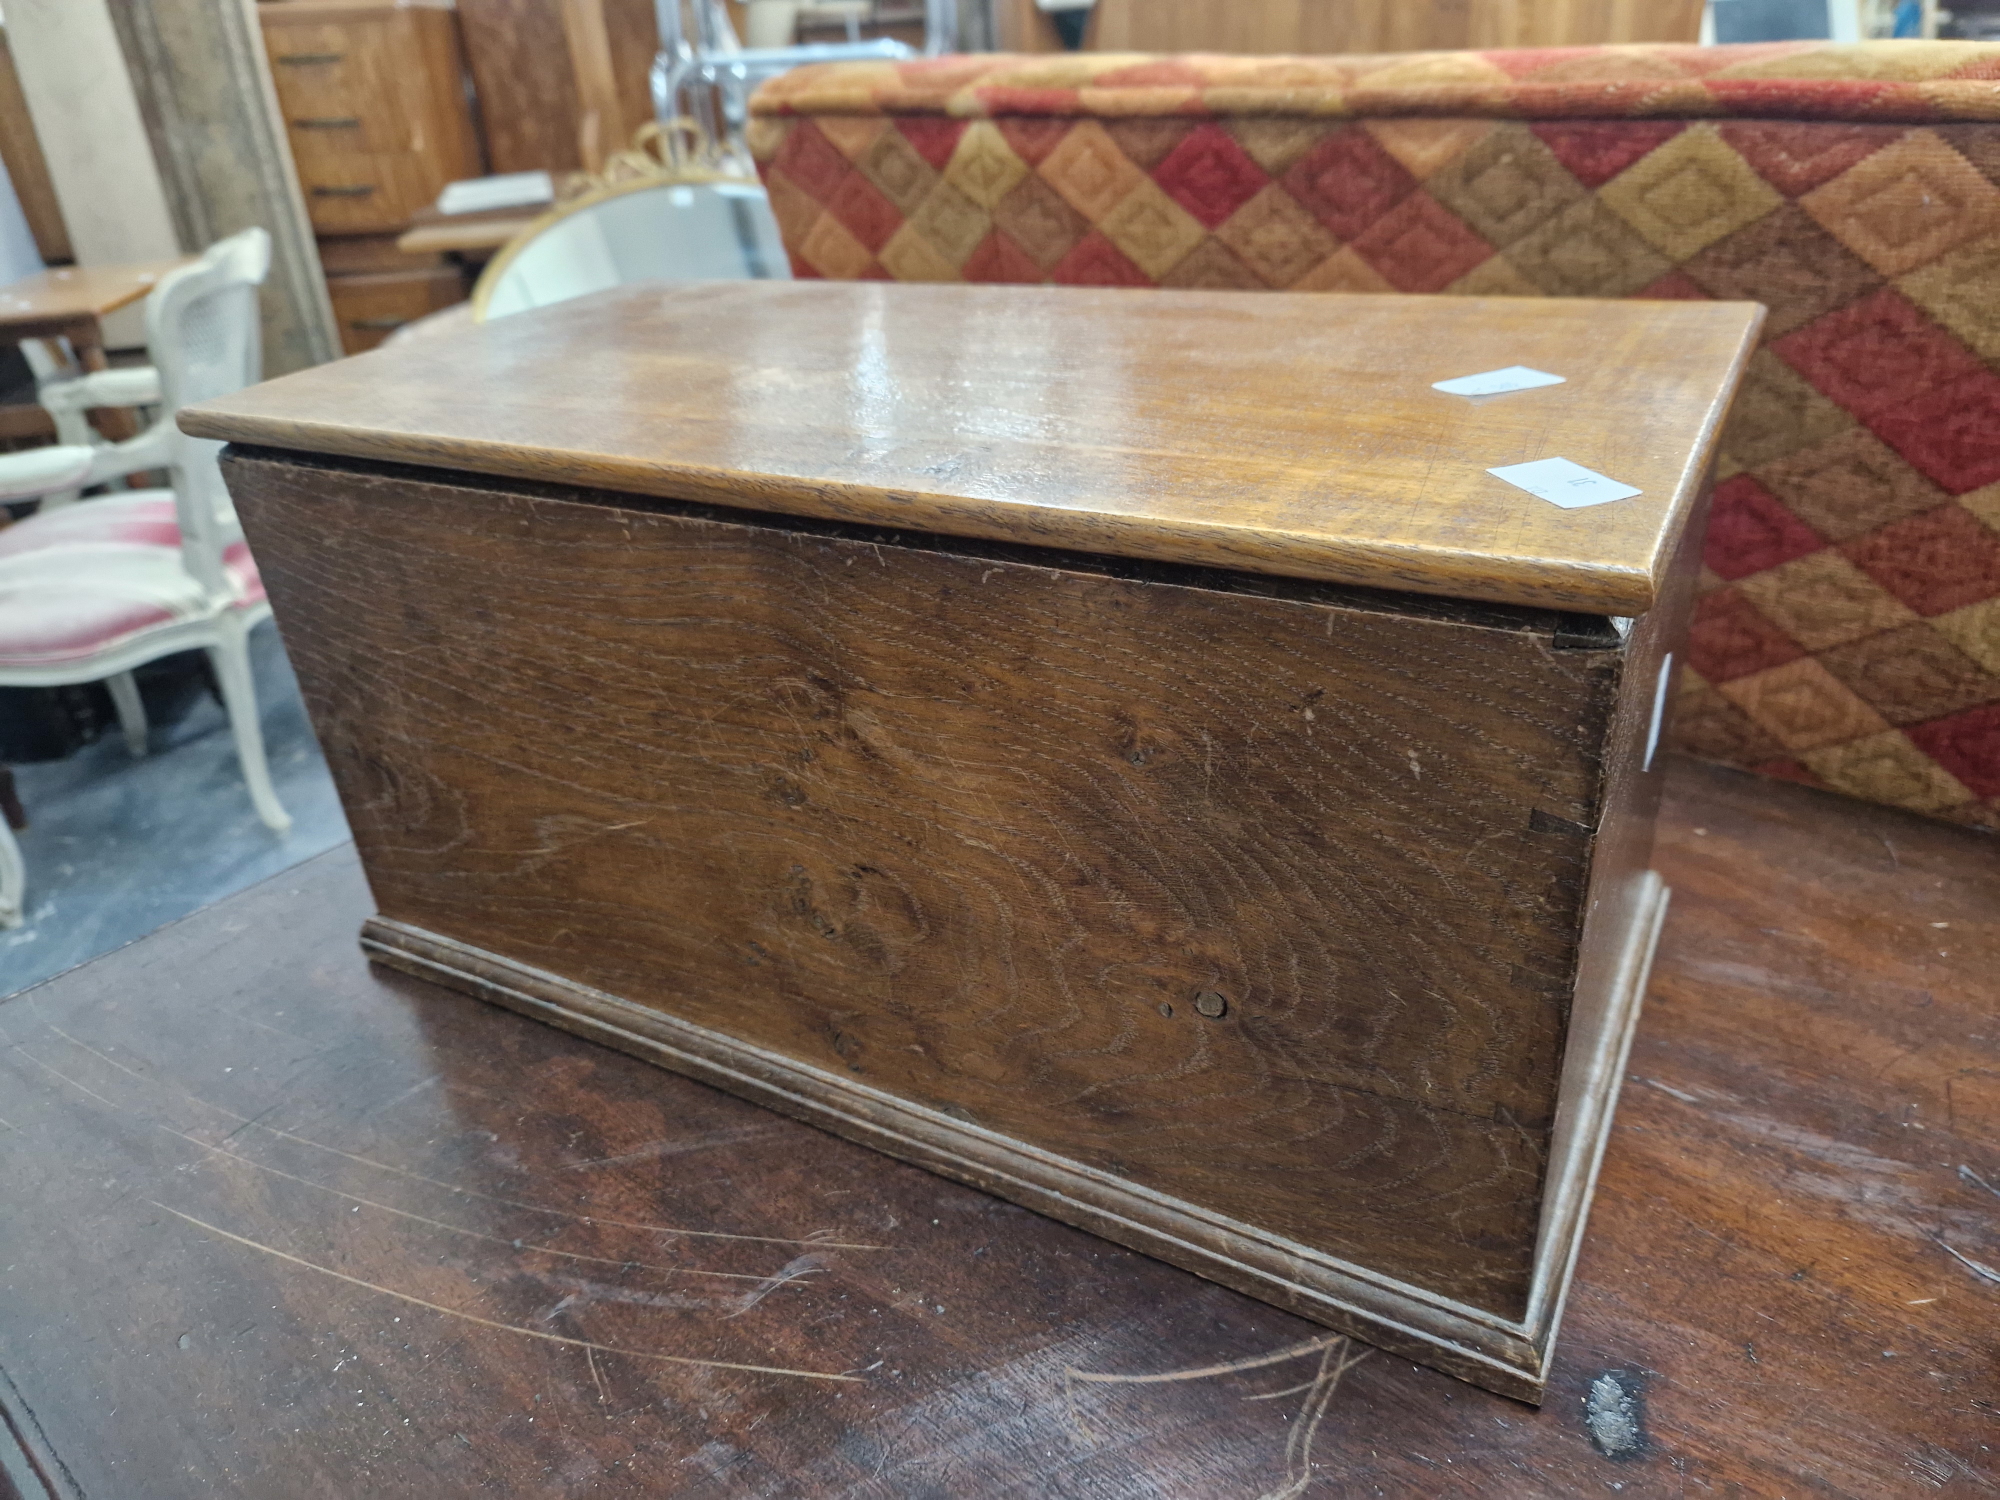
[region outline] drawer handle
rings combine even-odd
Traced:
[[[290,123],[296,128],[329,130],[358,128],[362,123],[357,117],[327,117],[323,118],[295,118]]]
[[[366,186],[316,186],[311,189],[313,195],[319,197],[363,197],[371,195],[377,189],[372,185]]]
[[[357,330],[378,331],[393,330],[406,325],[410,320],[405,318],[385,317],[351,319],[348,326]]]
[[[333,53],[313,53],[280,55],[275,59],[280,65],[295,66],[304,66],[321,65],[343,61],[344,53]]]

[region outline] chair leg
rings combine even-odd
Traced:
[[[14,793],[12,771],[0,766],[0,929],[17,928],[23,923],[25,900],[25,867],[11,825],[26,826]]]
[[[239,621],[226,616],[220,623],[222,634],[218,644],[208,649],[231,725],[244,778],[258,815],[265,824],[281,835],[290,829],[292,820],[277,798],[269,774],[247,648],[247,631]]]
[[[142,700],[132,672],[116,673],[104,681],[113,702],[129,751],[135,758],[147,755],[149,726]]]

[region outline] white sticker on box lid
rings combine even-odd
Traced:
[[[1447,394],[1469,397],[1489,396],[1565,383],[1565,378],[1523,366],[1518,365],[1433,383],[1432,388]]]
[[[1508,483],[1565,508],[1579,508],[1641,495],[1641,490],[1590,470],[1565,458],[1555,457],[1530,462],[1488,469],[1488,473]]]

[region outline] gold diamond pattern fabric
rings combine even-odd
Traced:
[[[798,276],[1502,296],[1711,297],[1763,301],[1772,313],[1722,443],[1701,588],[1678,695],[1675,742],[1692,753],[1941,817],[2000,829],[2000,44],[1794,44],[1736,48],[1657,47],[1329,58],[976,57],[799,69],[765,86],[753,102],[751,141]]]

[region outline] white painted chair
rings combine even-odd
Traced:
[[[0,929],[16,927],[22,924],[25,881],[24,864],[9,820],[7,807],[0,805]],[[13,789],[10,773],[0,767],[0,802],[11,801]]]
[[[162,399],[158,370],[150,366],[84,372],[70,356],[65,342],[39,339],[23,340],[19,346],[37,383],[37,402],[50,414],[58,445],[112,448],[92,483],[100,483],[145,470],[167,466],[167,412],[157,415],[151,427],[124,442],[112,446],[89,424],[88,413],[95,409],[159,407]],[[80,497],[75,489],[42,495],[39,510],[46,511],[73,502]]]
[[[683,178],[644,178],[623,182],[589,193],[543,217],[507,245],[482,274],[472,297],[474,319],[486,321],[638,280],[790,279],[790,264],[764,190],[753,183],[693,173]]]
[[[132,491],[37,514],[0,531],[0,686],[47,686],[105,680],[134,753],[144,753],[146,724],[131,670],[153,659],[192,649],[204,649],[213,665],[250,797],[262,822],[282,834],[291,824],[271,785],[248,657],[247,632],[270,616],[269,604],[215,462],[220,443],[188,438],[168,421],[162,429],[174,489]],[[259,378],[261,358],[256,292],[270,265],[269,235],[253,228],[216,244],[199,261],[165,276],[146,303],[148,344],[160,376],[161,405],[169,415],[192,402],[235,391]],[[0,456],[0,499],[16,499],[90,485],[121,461],[121,446],[63,446]],[[10,836],[0,854],[0,925],[21,920],[20,857]]]
[[[46,447],[0,457],[0,501],[15,501],[41,496],[54,487],[81,484],[90,474],[93,457],[92,448],[80,445]],[[0,929],[19,927],[24,917],[25,868],[18,844],[5,817],[0,815]]]

